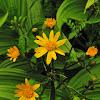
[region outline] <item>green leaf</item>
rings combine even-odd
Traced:
[[[7,53],[7,49],[8,49],[13,46],[15,45],[16,47],[18,42],[16,41],[18,37],[18,35],[14,32],[13,34],[13,31],[8,29],[0,29],[0,55]]]
[[[84,13],[86,13],[86,9],[98,1],[99,0],[88,0],[85,7]]]
[[[88,83],[90,79],[89,75],[91,75],[85,70],[87,69],[84,69],[80,71],[69,81],[68,85],[72,86],[74,89],[77,89],[75,90],[81,93],[83,93],[81,92],[85,90],[85,85],[88,84]],[[98,79],[97,81],[93,83],[93,87],[94,86],[97,88],[94,90],[89,90],[84,93],[85,96],[93,100],[99,100],[100,98],[100,94],[99,96],[100,90],[99,86],[100,82],[100,79],[99,81],[100,77],[100,71],[99,73],[100,67],[99,68],[100,64],[100,63],[98,64],[93,67],[89,69],[92,73],[96,75]]]
[[[88,13],[85,13],[84,15],[84,10],[87,0],[65,0],[61,5],[58,10],[57,13],[57,18],[56,16],[57,22],[57,24],[60,30],[61,30],[62,25],[67,21],[67,19],[71,18],[72,19],[80,21],[86,21],[88,17]],[[95,23],[100,22],[100,15],[96,16],[94,15],[96,14],[92,15],[92,17],[86,22],[89,23]]]
[[[4,16],[0,17],[0,28],[2,26],[7,19],[8,15],[8,10],[7,12]]]

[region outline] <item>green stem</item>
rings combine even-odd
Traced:
[[[44,57],[42,57],[43,61],[44,68],[47,73],[47,70],[45,62]]]
[[[68,85],[66,86],[73,90],[78,94],[83,97],[89,100],[93,100],[88,98],[87,97],[80,93],[75,89]]]
[[[41,100],[41,96],[43,95],[44,91],[49,83],[51,81],[49,80],[44,87],[39,97],[40,100]]]

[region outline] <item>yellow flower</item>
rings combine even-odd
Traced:
[[[93,47],[89,47],[86,53],[86,55],[89,55],[91,57],[95,56],[97,54],[98,50],[99,49],[95,48],[95,46],[91,46]]]
[[[25,84],[22,83],[21,85],[16,85],[17,88],[19,88],[20,90],[15,90],[15,93],[18,93],[15,95],[15,97],[20,97],[19,100],[37,100],[35,99],[35,96],[37,99],[40,96],[34,91],[40,87],[40,84],[35,84],[34,86],[30,86],[29,82],[27,78],[25,78]],[[26,85],[25,85],[26,84]]]
[[[87,99],[83,99],[81,100],[85,100]]]
[[[11,57],[10,59],[11,61],[13,57],[13,61],[14,63],[20,54],[18,48],[15,46],[12,47],[14,48],[9,47],[11,48],[6,50],[10,53],[5,54],[9,57]]]
[[[55,26],[56,22],[55,18],[51,19],[53,18],[47,18],[46,21],[44,21],[48,27],[52,28],[51,29]]]
[[[39,36],[35,36],[38,37],[36,38],[40,40],[35,40],[33,41],[42,47],[39,47],[35,48],[35,52],[36,52],[34,56],[37,58],[41,57],[42,56],[46,53],[47,53],[46,63],[49,64],[50,64],[50,63],[53,57],[54,60],[58,59],[57,58],[56,53],[60,53],[58,54],[65,56],[65,54],[62,50],[61,51],[58,47],[64,44],[66,40],[67,39],[64,39],[57,41],[60,35],[60,32],[57,32],[54,37],[54,32],[52,29],[49,35],[49,40],[47,37],[45,33],[42,33],[43,38]]]

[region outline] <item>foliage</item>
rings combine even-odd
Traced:
[[[14,92],[16,89],[16,85],[24,83],[25,78],[28,78],[31,86],[36,85],[34,84],[40,83],[40,88],[36,90],[40,97],[35,100],[100,100],[100,94],[99,96],[100,90],[100,72],[99,74],[100,66],[100,51],[99,53],[100,47],[100,9],[100,0],[0,0],[0,59],[0,96],[0,100],[18,100],[18,97],[14,97],[15,93]],[[37,58],[34,56],[35,52],[34,49],[38,47],[38,46],[34,41],[37,35],[41,36],[43,32],[47,35],[48,39],[49,37],[50,30],[54,30],[54,36],[60,30],[60,35],[58,41],[63,39],[67,39],[65,43],[59,47],[65,54],[64,56],[57,54],[57,59],[52,61],[48,66],[46,63],[46,54],[42,57]],[[11,59],[7,57],[7,50],[14,46],[15,46],[19,49],[20,55],[15,62],[9,60]],[[98,49],[98,53],[92,57],[86,56],[86,52],[90,46],[94,46]],[[51,29],[48,27],[44,21],[46,21],[46,18],[56,18],[56,25]],[[35,31],[32,30],[35,29]]]

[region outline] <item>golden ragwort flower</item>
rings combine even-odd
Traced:
[[[52,28],[51,29],[55,26],[56,22],[55,18],[51,19],[53,18],[47,18],[46,21],[44,21],[48,27]]]
[[[46,53],[47,53],[46,63],[49,64],[50,64],[50,63],[53,57],[54,60],[58,59],[57,58],[56,53],[60,53],[58,54],[65,56],[65,54],[62,50],[61,51],[58,47],[64,44],[66,40],[67,39],[64,39],[57,41],[60,35],[60,32],[57,32],[54,37],[54,32],[52,29],[49,35],[49,40],[47,37],[45,33],[42,33],[43,38],[39,36],[35,36],[38,37],[36,38],[40,40],[35,40],[33,41],[42,47],[39,47],[35,48],[35,52],[37,52],[33,55],[37,58],[38,58],[42,56]]]
[[[14,48],[9,47],[11,48],[6,50],[10,53],[5,54],[9,57],[11,57],[10,59],[11,61],[13,57],[13,61],[14,63],[20,54],[18,48],[15,46],[12,47]]]
[[[21,85],[16,85],[17,88],[19,88],[20,90],[15,90],[14,92],[18,94],[15,95],[15,97],[20,97],[19,100],[37,100],[35,99],[35,96],[37,99],[40,96],[34,91],[40,87],[40,84],[35,84],[34,86],[30,86],[29,82],[27,78],[25,78],[25,84],[21,83]],[[26,85],[25,85],[26,84]]]
[[[86,55],[89,55],[91,57],[95,56],[97,54],[98,50],[99,49],[95,48],[95,46],[91,46],[93,47],[89,47],[86,53]]]

